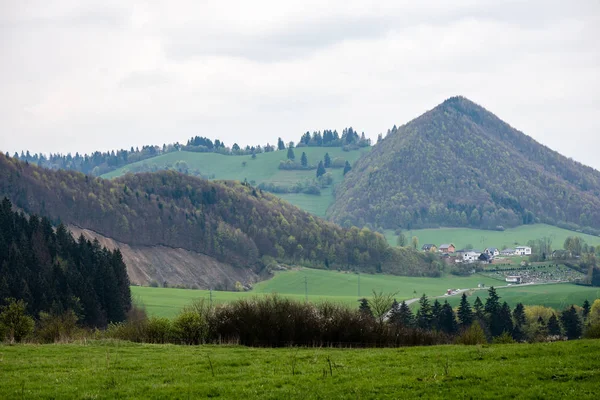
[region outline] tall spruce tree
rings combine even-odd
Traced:
[[[586,319],[587,320],[588,317],[591,309],[591,306],[588,300],[587,299],[583,302],[582,309],[582,316],[585,322]]]
[[[441,308],[439,316],[439,326],[441,331],[451,335],[455,334],[458,330],[458,325],[456,320],[456,316],[451,306],[450,306],[446,300]]]
[[[372,318],[373,314],[369,304],[368,299],[364,298],[362,298],[361,300],[360,298],[359,312],[365,316],[367,316]]]
[[[500,323],[499,334],[494,336],[498,336],[506,332],[508,334],[512,336],[513,334],[514,326],[512,318],[512,313],[509,305],[505,301],[501,307],[499,312],[498,319]]]
[[[554,336],[558,336],[562,335],[561,327],[560,326],[559,321],[555,314],[552,314],[548,321],[547,328],[547,333],[550,335]]]
[[[524,329],[526,322],[526,318],[523,303],[518,303],[513,311],[514,326],[513,333],[513,338],[517,341],[523,341],[525,338],[525,334]]]
[[[349,162],[347,161],[346,160],[343,172],[343,175],[346,175],[352,168]]]
[[[436,330],[440,330],[440,317],[442,309],[442,305],[436,298],[435,300],[432,307],[432,328]]]
[[[565,334],[569,340],[577,339],[581,336],[582,332],[582,323],[580,318],[574,306],[571,307],[563,311],[560,318]]]
[[[326,171],[324,166],[323,161],[320,161],[318,165],[316,173],[316,177],[318,178],[324,175],[325,175]]]
[[[400,305],[399,312],[399,319],[401,323],[404,327],[413,327],[414,325],[414,317],[412,312],[410,308],[406,303],[404,300]]]
[[[281,138],[280,136],[278,139],[278,150],[285,150],[286,147],[282,139]]]
[[[292,146],[291,145],[288,149],[287,158],[290,160],[295,160],[295,154]]]
[[[426,295],[424,293],[418,302],[420,306],[416,316],[416,323],[418,327],[423,329],[430,330],[432,327],[432,308]]]
[[[497,293],[494,287],[490,287],[488,297],[486,301],[484,309],[487,322],[492,337],[496,337],[501,335],[504,331],[506,321],[505,320],[505,315],[501,315],[502,307],[500,303],[500,298]],[[509,308],[509,315],[511,314]]]
[[[460,327],[464,329],[468,327],[472,324],[474,316],[473,317],[473,312],[467,298],[466,293],[463,293],[461,299],[457,312],[458,319],[460,322]]]
[[[483,321],[485,317],[485,313],[484,306],[479,296],[477,296],[475,301],[474,304],[474,317],[480,320]]]
[[[331,159],[329,155],[329,153],[326,153],[324,157],[324,167],[326,168],[330,168],[331,166]]]
[[[301,164],[303,167],[307,167],[308,165],[308,160],[305,152],[303,152],[301,156]]]

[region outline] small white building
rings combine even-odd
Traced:
[[[499,253],[503,256],[511,256],[515,255],[515,250],[510,248],[508,249],[503,250]]]
[[[505,280],[508,283],[513,283],[520,284],[521,282],[521,276],[507,276]]]
[[[479,260],[480,253],[470,251],[468,252],[463,253],[463,262],[471,263]]]
[[[532,250],[531,247],[523,246],[519,246],[515,248],[515,254],[518,255],[530,255],[532,254]]]
[[[488,247],[490,248],[486,248],[484,252],[488,255],[494,257],[501,255],[498,249],[493,247]]]

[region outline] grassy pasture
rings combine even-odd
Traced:
[[[481,230],[466,228],[449,228],[427,229],[411,230],[403,231],[409,241],[415,236],[419,239],[419,247],[427,243],[431,243],[437,246],[446,243],[454,243],[457,249],[461,249],[469,244],[473,245],[475,249],[482,250],[488,247],[495,247],[500,249],[505,245],[510,248],[514,248],[516,244],[525,245],[528,241],[548,237],[552,239],[554,249],[562,249],[565,239],[570,236],[581,236],[589,245],[600,245],[600,237],[580,233],[545,224],[534,224],[521,226],[503,231],[495,231]],[[390,244],[395,245],[397,238],[393,231],[388,230],[384,233]]]
[[[301,301],[305,301],[305,277],[307,285],[309,301],[317,302],[322,301],[331,301],[343,303],[353,306],[357,304],[358,294],[358,274],[310,269],[300,269],[298,270],[279,272],[272,279],[258,283],[251,292],[232,292],[212,291],[213,304],[229,302],[237,299],[254,296],[275,293]],[[397,300],[413,298],[425,293],[429,296],[441,295],[449,288],[468,288],[477,287],[477,283],[484,283],[488,286],[497,285],[501,282],[484,276],[458,277],[451,275],[441,278],[402,277],[398,276],[361,274],[360,279],[360,297],[368,297],[374,290],[389,293],[397,292]],[[202,298],[209,300],[211,292],[204,290],[192,290],[184,289],[140,287],[132,286],[132,293],[134,300],[139,304],[143,304],[150,315],[169,316],[174,316],[185,306],[195,299]]]
[[[573,304],[582,305],[586,298],[591,304],[596,299],[600,298],[600,288],[594,287],[580,286],[568,283],[563,283],[559,284],[531,285],[516,285],[505,288],[498,288],[498,294],[501,298],[501,301],[505,301],[510,305],[514,307],[517,303],[522,303],[526,305],[542,305],[560,310]],[[474,291],[469,300],[472,304],[475,299],[475,296],[479,296],[484,302],[487,297],[488,293],[487,289],[486,290]],[[448,302],[453,306],[458,306],[461,297],[456,296],[448,297]]]
[[[284,185],[292,185],[296,182],[314,178],[317,171],[290,170],[278,170],[279,162],[287,159],[287,150],[258,154],[254,161],[249,155],[241,156],[229,156],[213,153],[175,152],[169,153],[125,166],[102,176],[104,178],[111,179],[122,175],[140,165],[145,164],[149,166],[156,165],[158,169],[164,169],[167,164],[174,164],[178,161],[185,161],[190,169],[198,169],[205,177],[214,175],[214,179],[223,180],[254,181],[256,185],[266,182]],[[324,189],[320,196],[301,194],[284,194],[278,195],[293,204],[320,217],[324,217],[327,209],[333,201],[333,192],[331,188]],[[368,148],[347,152],[337,147],[306,147],[294,149],[296,158],[299,162],[302,152],[306,152],[309,164],[317,164],[328,152],[332,160],[339,157],[353,164]],[[343,169],[327,169],[333,175],[334,184],[343,180]]]
[[[116,398],[153,399],[227,398],[262,399],[300,398],[305,399],[339,398],[366,399],[397,398],[551,398],[596,399],[600,397],[600,340],[582,340],[569,342],[480,346],[443,346],[390,349],[354,349],[308,348],[263,349],[232,346],[203,346],[145,345],[114,341],[93,341],[82,344],[0,346],[0,399],[112,399]]]
[[[309,301],[315,302],[324,301],[333,301],[355,306],[358,298],[358,274],[309,269],[278,272],[274,278],[260,283],[250,292],[221,292],[213,291],[213,303],[218,304],[248,297],[276,293],[302,302],[305,298],[305,277],[307,284]],[[504,286],[505,282],[480,275],[468,277],[458,277],[450,275],[440,278],[424,278],[360,274],[360,297],[368,297],[373,290],[389,293],[397,292],[396,298],[400,301],[406,299],[418,297],[424,293],[431,297],[443,295],[448,288],[476,288],[479,283],[483,283],[487,286]],[[499,293],[511,306],[521,301],[525,304],[537,304],[560,308],[567,304],[581,304],[586,298],[591,301],[600,297],[599,289],[567,284],[536,286],[514,286],[499,289]],[[145,306],[150,315],[173,317],[186,305],[198,298],[209,299],[210,291],[166,288],[134,287],[131,291],[135,301]],[[458,305],[458,295],[448,298],[452,305]],[[485,298],[487,291],[475,291],[480,297]]]

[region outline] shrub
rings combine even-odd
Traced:
[[[208,330],[208,326],[206,322],[200,314],[192,311],[184,311],[176,317],[173,323],[173,332],[180,342],[189,345],[195,345],[203,343],[206,341]]]
[[[172,324],[170,319],[166,318],[156,317],[152,317],[147,321],[146,325],[144,342],[149,343],[159,344],[163,344],[171,342],[173,338],[173,329]]]
[[[597,321],[597,322],[590,324],[585,328],[583,337],[587,339],[600,339],[600,321]]]
[[[32,334],[34,329],[34,320],[26,314],[26,308],[27,304],[22,300],[15,300],[13,297],[6,300],[7,305],[0,307],[0,332],[2,332],[5,339],[11,343],[16,342],[20,342]]]
[[[512,336],[509,332],[505,331],[504,331],[501,335],[494,338],[493,340],[493,344],[509,344],[516,343]]]
[[[467,328],[457,337],[455,341],[457,344],[470,345],[475,345],[487,343],[487,339],[485,333],[480,324],[476,320],[471,326]]]
[[[142,342],[146,339],[147,333],[147,327],[148,319],[145,310],[134,306],[128,313],[126,322],[114,323],[109,324],[105,332],[105,336],[109,338],[124,340],[135,342]]]
[[[41,312],[36,335],[39,340],[45,343],[55,343],[68,341],[72,340],[78,329],[77,324],[78,319],[75,313],[71,310],[59,315]]]

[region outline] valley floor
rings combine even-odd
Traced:
[[[232,346],[201,346],[147,345],[110,341],[93,341],[82,344],[0,346],[0,398],[70,399],[157,398],[181,399],[219,397],[227,399],[336,398],[371,399],[396,398],[544,398],[598,399],[600,394],[600,340],[581,340],[570,342],[477,346],[444,346],[390,349],[353,349],[307,348],[263,349]]]

